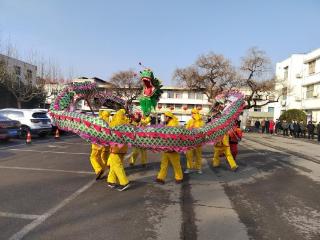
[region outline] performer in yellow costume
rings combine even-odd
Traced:
[[[202,163],[202,147],[200,146],[186,152],[187,164],[187,168],[185,171],[186,174],[190,173],[194,170],[198,171],[197,172],[197,173],[202,174],[202,169],[201,171]],[[205,125],[200,114],[198,110],[194,108],[191,112],[192,114],[192,118],[187,122],[186,127],[188,129],[199,128]],[[193,161],[193,158],[195,154],[195,161]]]
[[[121,191],[125,190],[130,187],[130,184],[128,180],[124,169],[123,164],[124,157],[128,150],[128,146],[126,145],[117,145],[113,146],[110,146],[110,154],[108,160],[108,161],[110,165],[110,169],[107,180],[108,186],[112,188],[116,188],[117,187],[117,190]],[[109,125],[110,125],[111,128],[125,124],[129,124],[129,119],[126,117],[124,109],[119,109],[113,117]],[[119,187],[116,186],[119,182]]]
[[[178,152],[170,151],[162,153],[162,155],[160,169],[159,173],[158,173],[156,181],[161,184],[164,184],[168,169],[168,165],[170,161],[173,168],[175,176],[176,183],[181,183],[183,179],[183,175],[181,166],[180,161],[180,156]],[[171,112],[168,111],[164,113],[165,117],[165,121],[167,126],[175,127],[179,125],[178,120]]]
[[[147,150],[145,149],[135,148],[134,147],[131,155],[130,158],[130,165],[133,167],[139,155],[141,156],[141,161],[142,167],[146,167],[147,157]],[[146,126],[150,124],[151,120],[151,119],[148,115],[147,117],[141,116],[141,113],[139,112],[135,112],[132,120],[132,124],[136,126]]]
[[[90,161],[93,168],[96,174],[96,180],[99,180],[102,176],[104,172],[106,167],[108,166],[107,161],[107,160],[109,156],[109,147],[101,146],[96,144],[92,144],[91,148]],[[103,120],[109,124],[110,113],[109,111],[101,110],[103,111],[99,111],[99,117]]]
[[[238,168],[238,166],[235,161],[233,157],[230,149],[229,138],[228,134],[225,134],[222,140],[215,144],[214,148],[213,167],[219,167],[220,165],[220,155],[222,155],[224,154],[229,164],[232,171],[236,171]]]

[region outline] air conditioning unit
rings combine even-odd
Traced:
[[[282,106],[285,106],[286,104],[286,100],[282,100],[281,103]]]
[[[299,74],[296,74],[296,78],[302,78],[302,74],[301,73],[297,73]]]
[[[313,97],[317,97],[318,95],[318,93],[317,92],[313,92]]]

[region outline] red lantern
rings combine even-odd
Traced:
[[[159,110],[163,107],[162,106],[161,104],[158,104],[158,108]]]
[[[188,107],[189,106],[185,105],[182,107],[185,112],[188,108]]]

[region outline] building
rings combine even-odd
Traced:
[[[163,93],[158,103],[156,111],[163,114],[166,111],[171,111],[178,117],[179,121],[183,124],[191,118],[191,110],[194,108],[198,108],[203,115],[207,114],[211,105],[206,95],[199,91],[194,90],[186,88],[173,87],[167,86],[169,87],[162,87]]]
[[[275,106],[275,118],[278,118],[281,114],[283,112],[290,109],[299,109],[306,112],[308,120],[311,120],[315,122],[320,122],[320,48],[309,53],[303,54],[293,54],[287,59],[276,64],[276,76],[279,83],[276,87],[278,91],[281,87],[282,95],[279,102]]]
[[[37,67],[36,66],[26,62],[4,55],[0,54],[0,62],[4,62],[7,72],[15,76],[19,82],[26,83],[31,83],[36,84]],[[2,87],[0,87],[0,96],[1,94],[0,108],[15,107],[17,107],[17,101],[12,94]],[[30,102],[26,103],[22,103],[23,107],[29,107],[33,104],[31,100]]]

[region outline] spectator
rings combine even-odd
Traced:
[[[287,122],[286,121],[285,119],[282,124],[283,134],[283,136],[288,136],[288,130],[289,126]]]
[[[272,120],[270,120],[269,123],[269,133],[272,134],[273,134],[275,126],[275,122]]]
[[[317,138],[320,143],[320,121],[317,126]]]
[[[262,133],[261,131],[262,135],[265,131],[265,126],[266,128],[265,124],[265,120],[264,119],[261,121],[261,125]]]
[[[294,136],[295,138],[299,138],[300,126],[298,122],[296,121],[294,121],[293,124]]]
[[[314,137],[314,133],[315,127],[314,125],[310,120],[307,125],[308,137],[308,139],[313,139]]]
[[[305,138],[306,136],[306,125],[302,120],[300,123],[300,133],[301,137]]]
[[[282,125],[281,121],[278,120],[280,119],[276,119],[275,130],[275,134],[278,134],[278,131],[282,129],[281,123]]]
[[[269,132],[270,123],[268,119],[265,121],[266,133],[270,133]]]
[[[293,137],[294,133],[294,119],[293,122],[292,121],[289,125],[290,136]]]
[[[256,121],[255,122],[255,128],[256,132],[259,132],[260,126],[260,121],[258,120]]]

